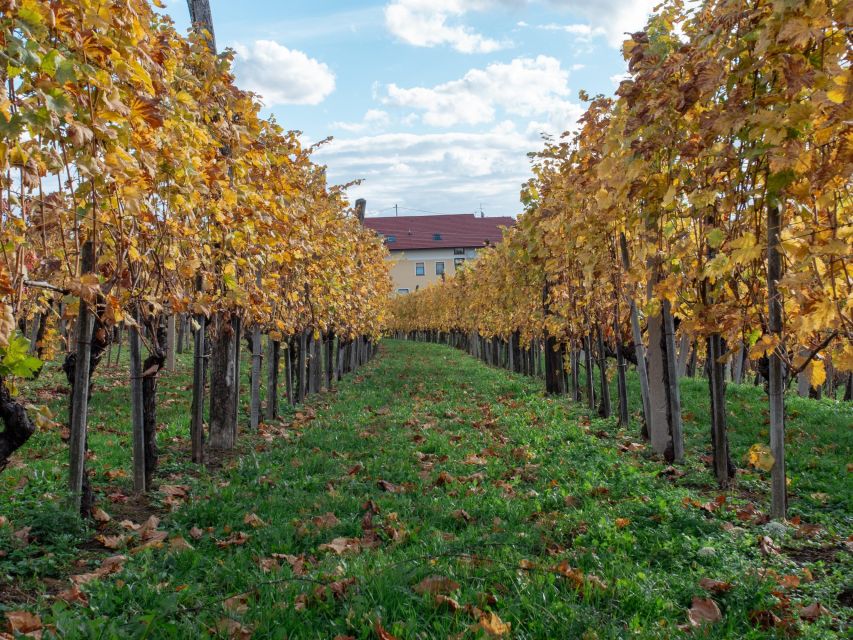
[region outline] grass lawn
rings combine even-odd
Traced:
[[[709,453],[707,386],[701,379],[682,382],[688,463],[668,469],[641,445],[638,424],[619,432],[614,421],[592,418],[582,406],[543,396],[540,382],[487,367],[464,354],[439,345],[383,341],[379,358],[338,387],[257,434],[242,433],[240,452],[201,470],[188,463],[189,356],[181,359],[178,373],[162,376],[160,400],[162,462],[159,490],[142,499],[130,492],[129,401],[124,366],[99,370],[91,408],[90,463],[104,521],[85,525],[61,508],[68,458],[58,427],[37,434],[0,478],[0,616],[25,610],[38,614],[46,632],[64,638],[470,638],[504,636],[518,638],[825,638],[846,637],[853,617],[850,478],[852,407],[827,400],[787,399],[792,525],[766,524],[768,474],[743,469],[736,488],[723,494],[715,490],[703,456]],[[768,441],[763,391],[746,385],[728,388],[732,446],[738,464],[751,444]],[[34,402],[61,407],[63,382],[53,367],[26,391]],[[722,619],[691,630],[690,609],[696,621],[704,614]]]

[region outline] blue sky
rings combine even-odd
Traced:
[[[327,164],[330,180],[337,184],[363,178],[364,183],[350,190],[350,198],[365,197],[369,215],[393,215],[396,203],[402,215],[421,212],[464,213],[483,209],[487,215],[516,215],[520,210],[517,193],[529,174],[528,152],[541,148],[541,132],[554,135],[571,128],[582,109],[577,92],[612,94],[625,67],[619,48],[625,32],[642,29],[654,0],[316,0],[312,2],[271,0],[211,1],[217,44],[236,49],[237,84],[260,94],[266,107],[285,128],[302,130],[307,143],[332,135],[335,140],[317,154],[317,161]],[[169,0],[167,10],[181,30],[189,23],[186,0]]]

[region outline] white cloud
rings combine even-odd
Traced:
[[[390,116],[386,111],[374,109],[370,109],[365,114],[361,122],[350,123],[346,122],[333,122],[330,127],[353,133],[360,133],[369,130],[375,133],[384,130],[390,122]]]
[[[320,103],[335,90],[335,76],[326,64],[310,57],[301,51],[289,49],[271,40],[257,40],[249,46],[240,44],[235,45],[236,56],[234,67],[240,86],[259,94],[267,106],[292,104],[305,105],[315,105]]]
[[[568,72],[562,68],[559,59],[541,55],[535,58],[517,58],[508,63],[495,63],[483,69],[471,69],[462,78],[431,87],[402,88],[394,84],[388,85],[384,104],[415,109],[424,113],[422,120],[425,124],[436,127],[486,124],[494,121],[499,111],[505,114],[524,118],[545,117],[561,130],[570,126],[580,113],[580,107],[567,100],[570,90],[567,84]]]
[[[591,25],[582,23],[567,24],[563,25],[551,23],[552,24],[540,25],[538,27],[539,29],[564,32],[578,37],[583,40],[590,40],[592,37],[605,34],[605,30],[601,27],[597,27],[593,28]]]
[[[495,4],[495,0],[394,0],[385,8],[385,23],[390,32],[403,41],[414,46],[429,47],[448,45],[463,53],[490,53],[505,47],[509,44],[488,38],[463,25],[456,25],[449,23],[452,19],[460,17],[469,12],[486,9]]]
[[[512,44],[487,37],[459,22],[466,14],[501,8],[516,8],[534,4],[537,0],[393,0],[385,7],[385,23],[390,32],[406,43],[423,47],[447,45],[463,53],[489,53]],[[660,0],[548,0],[549,4],[565,10],[579,17],[587,18],[588,23],[542,25],[546,28],[559,30],[588,39],[597,36],[604,36],[610,46],[619,47],[625,38],[624,33],[642,29],[650,12]],[[517,27],[529,26],[525,21],[517,21]]]
[[[429,134],[395,133],[334,140],[316,152],[316,158],[328,165],[332,181],[342,182],[362,177],[366,182],[350,190],[350,198],[365,197],[368,201],[369,209],[374,211],[398,204],[404,206],[441,212],[458,213],[473,211],[482,202],[488,215],[507,215],[519,212],[518,197],[521,184],[530,176],[529,162],[526,154],[538,146],[536,140],[520,131],[510,122],[503,122],[490,131],[475,133],[450,132]]]
[[[659,4],[659,0],[597,0],[593,2],[586,0],[549,0],[552,5],[569,10],[587,18],[591,28],[591,35],[603,34],[611,46],[620,47],[625,37],[624,33],[637,31],[644,28],[648,17],[654,7]]]

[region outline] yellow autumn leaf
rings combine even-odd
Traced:
[[[811,373],[810,380],[811,387],[816,388],[824,384],[826,380],[826,369],[823,361],[815,359],[810,364]]]
[[[764,471],[770,471],[775,464],[775,460],[770,450],[766,445],[760,444],[753,444],[747,453],[746,457],[748,464]]]

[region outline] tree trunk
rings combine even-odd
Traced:
[[[130,381],[132,425],[133,481],[134,491],[141,493],[146,490],[145,473],[145,442],[143,404],[141,349],[139,329],[142,325],[142,319],[137,303],[134,313],[136,323],[129,328]]]
[[[571,393],[572,399],[576,402],[581,402],[580,370],[580,358],[578,349],[574,346],[571,347],[571,366],[572,370]]]
[[[322,384],[322,347],[321,340],[317,338],[315,333],[311,332],[310,338],[309,355],[309,394],[315,394],[319,392]]]
[[[592,410],[596,409],[594,385],[594,371],[591,339],[588,333],[584,338],[584,353],[586,373],[586,385],[588,406]]]
[[[326,337],[325,343],[326,377],[325,383],[327,391],[331,391],[333,387],[333,382],[335,375],[334,369],[335,367],[335,334],[330,332]]]
[[[781,209],[776,203],[767,206],[768,220],[768,261],[767,268],[768,290],[768,330],[771,337],[777,340],[778,344],[769,356],[769,371],[768,390],[769,394],[770,446],[774,462],[771,481],[772,489],[771,516],[776,519],[784,519],[787,511],[787,497],[785,459],[784,389],[785,385],[781,348],[782,332],[782,304],[781,295],[778,289],[778,283],[782,276],[782,257],[779,248],[781,224]]]
[[[210,374],[210,423],[209,427],[210,445],[212,449],[225,450],[232,449],[235,443],[233,421],[235,410],[234,403],[236,396],[236,375],[238,375],[235,365],[236,338],[234,325],[229,317],[222,313],[217,313],[214,317],[211,341]]]
[[[178,354],[183,354],[185,348],[186,318],[185,314],[178,314],[177,327],[176,352]]]
[[[601,390],[599,408],[599,416],[603,418],[610,418],[612,411],[609,387],[606,370],[606,360],[605,345],[600,325],[596,325],[598,353],[598,358],[600,374],[600,384]]]
[[[268,337],[267,385],[266,396],[265,416],[267,421],[273,421],[279,417],[278,403],[279,405],[278,395],[281,343]]]
[[[674,322],[669,301],[664,299],[662,306],[662,311],[664,335],[664,343],[662,347],[664,358],[664,366],[668,408],[667,417],[669,425],[669,431],[672,447],[672,461],[682,463],[684,455],[684,445],[679,383],[677,375]]]
[[[143,411],[145,462],[145,484],[146,490],[150,488],[159,463],[159,452],[157,444],[157,387],[159,375],[166,363],[167,355],[163,347],[167,340],[167,330],[158,319],[156,323],[151,326],[151,344],[152,350],[143,362],[142,369],[143,374],[142,381]]]
[[[711,368],[709,378],[709,382],[711,402],[711,431],[714,469],[718,484],[721,489],[726,489],[735,472],[735,468],[730,456],[727,432],[727,418],[726,414],[724,364],[721,360],[724,355],[724,342],[719,334],[712,334],[707,341],[708,356]]]
[[[4,380],[0,376],[0,419],[3,423],[4,428],[0,435],[0,473],[5,468],[11,455],[25,444],[30,437],[36,432],[36,426],[31,422],[23,405],[13,400]]]

